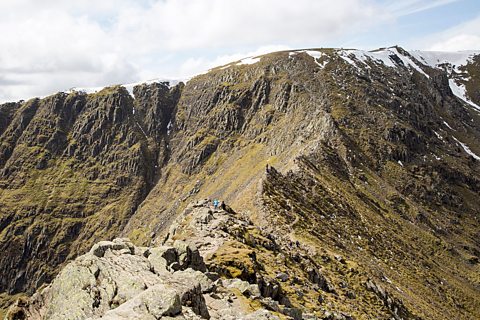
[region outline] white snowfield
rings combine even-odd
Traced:
[[[338,52],[339,56],[347,62],[353,65],[357,68],[365,67],[370,68],[367,62],[373,62],[379,64],[383,64],[389,67],[397,67],[398,65],[396,61],[391,58],[394,57],[398,57],[402,61],[403,65],[412,68],[416,70],[428,78],[430,77],[423,71],[421,67],[416,64],[410,57],[401,53],[397,48],[393,47],[394,48],[390,48],[373,51],[351,50],[339,50]]]
[[[397,58],[401,60],[404,66],[410,67],[420,72],[428,77],[422,69],[422,66],[428,66],[434,68],[439,68],[445,64],[450,64],[454,71],[459,72],[459,67],[465,65],[472,60],[475,55],[480,55],[480,51],[438,52],[440,51],[421,51],[415,50],[406,52],[406,54],[403,53],[395,47],[391,47],[372,51],[368,51],[349,49],[341,49],[337,51],[338,55],[347,62],[357,67],[364,67],[360,64],[364,64],[368,68],[367,62],[372,61],[378,63],[382,63],[386,66],[391,67],[397,67],[400,65],[393,59]]]
[[[443,64],[447,63],[451,64],[457,71],[459,66],[465,65],[471,60],[474,55],[480,54],[480,51],[466,51],[452,52],[430,51],[422,51],[415,50],[408,52],[419,61],[424,64],[432,67],[436,67]]]
[[[447,67],[447,70],[457,72],[457,77],[467,81],[469,75],[461,72],[459,68],[468,64],[472,60],[475,55],[480,55],[480,51],[467,51],[451,52],[429,51],[419,51],[417,50],[405,52],[394,47],[370,51],[351,49],[340,49],[336,50],[336,54],[346,62],[360,71],[363,69],[371,69],[371,64],[383,65],[390,68],[406,67],[413,71],[414,69],[429,79],[431,77],[424,71],[425,67],[442,68]],[[465,86],[453,79],[450,79],[449,84],[453,93],[462,100],[480,112],[480,107],[469,99],[466,94]],[[319,50],[296,50],[289,53],[290,58],[301,52],[305,52],[311,56],[318,65],[322,68],[328,63],[328,55]],[[327,57],[321,65],[317,60],[323,56]]]
[[[479,106],[473,102],[467,97],[466,92],[465,86],[466,85],[457,83],[454,79],[449,79],[449,85],[454,95],[455,95],[468,104],[475,108],[476,110],[480,111],[480,106]]]
[[[480,55],[480,51],[471,51],[449,52],[427,51],[411,51],[410,54],[420,62],[434,68],[441,68],[442,65],[449,64],[452,70],[457,73],[461,73],[459,67],[467,65],[472,60],[475,55]],[[449,79],[449,85],[454,95],[455,95],[478,111],[480,111],[480,107],[469,99],[466,93],[465,85],[456,81],[455,79]],[[461,76],[463,80],[467,80],[469,78],[468,74]]]

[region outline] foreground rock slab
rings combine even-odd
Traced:
[[[102,241],[94,245],[88,253],[77,258],[66,266],[51,284],[38,291],[29,299],[19,299],[8,311],[6,319],[93,320],[106,319],[110,320],[133,319],[143,320],[166,319],[279,319],[275,312],[269,311],[260,307],[254,308],[250,306],[246,297],[237,296],[250,289],[257,299],[261,296],[257,286],[254,291],[248,282],[237,279],[220,279],[217,273],[209,272],[203,258],[195,245],[181,240],[169,241],[169,244],[151,248],[134,246],[127,238],[118,238],[111,241]]]

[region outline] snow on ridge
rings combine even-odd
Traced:
[[[449,79],[449,85],[454,95],[456,96],[468,104],[473,107],[478,111],[480,111],[480,107],[469,99],[466,94],[466,89],[464,84],[459,84],[453,79]]]
[[[260,61],[261,59],[261,57],[248,57],[246,58],[245,58],[236,63],[235,65],[247,65],[254,64]]]
[[[465,152],[477,160],[479,160],[480,162],[480,156],[479,156],[472,151],[471,150],[467,145],[459,141],[459,140],[452,136],[455,141],[461,145]]]
[[[315,59],[318,59],[322,57],[323,55],[324,57],[324,53],[323,53],[319,51],[307,50],[303,50],[305,51],[301,51],[306,53]]]
[[[406,54],[402,54],[396,46],[391,48],[383,49],[373,51],[351,50],[338,50],[338,55],[344,60],[358,69],[365,68],[370,68],[367,62],[371,61],[375,63],[382,63],[388,67],[398,67],[398,64],[389,57],[394,56],[398,57],[406,67],[414,69],[428,78],[431,77],[422,69],[422,65],[434,68],[439,68],[442,64],[447,63],[451,64],[455,72],[460,73],[459,67],[463,66],[469,63],[475,55],[480,55],[480,51],[438,52],[440,51],[411,51]],[[464,84],[459,83],[453,79],[449,79],[449,85],[454,95],[480,112],[480,106],[471,101],[466,94],[466,89]],[[464,75],[462,79],[467,81],[469,77]]]
[[[318,59],[322,57],[322,56],[326,56],[326,54],[320,51],[312,50],[297,50],[289,52],[289,56],[292,56],[301,53],[306,53],[315,59]]]
[[[389,67],[396,67],[396,65],[392,59],[390,57],[392,56],[392,52],[389,50],[381,50],[377,51],[364,51],[365,59],[369,58],[375,61],[381,62],[385,65]]]
[[[310,50],[300,50],[296,51],[289,52],[290,57],[297,54],[301,53],[305,53],[312,57],[313,58],[315,63],[322,68],[324,68],[328,62],[327,60],[326,60],[321,63],[320,63],[316,60],[319,59],[325,56],[325,57],[329,56],[320,51]]]
[[[106,87],[73,87],[69,89],[64,92],[70,93],[75,92],[83,92],[89,94],[95,93],[100,91]]]
[[[428,78],[430,78],[430,76],[425,73],[409,56],[401,54],[398,50],[397,48],[392,48],[392,51],[401,59],[405,66],[409,66],[413,68],[417,71],[422,74]]]
[[[439,51],[427,51],[413,50],[408,52],[419,61],[431,67],[436,68],[440,65],[446,63],[450,63],[457,71],[459,66],[465,65],[476,55],[480,55],[480,51],[475,51],[471,50],[467,51],[447,52]]]
[[[423,51],[417,50],[407,51],[408,54],[402,54],[397,47],[390,47],[371,51],[367,51],[354,49],[341,49],[337,50],[338,55],[347,62],[357,67],[361,67],[363,65],[357,65],[357,61],[367,65],[367,62],[371,60],[376,63],[380,62],[389,67],[396,67],[399,65],[389,57],[396,56],[403,61],[404,66],[413,68],[427,77],[429,76],[421,69],[422,64],[433,68],[437,68],[444,63],[448,63],[455,67],[455,70],[458,71],[458,67],[468,64],[475,55],[480,55],[480,51],[471,50],[467,51],[450,52],[434,51]],[[352,55],[356,58],[352,59]]]
[[[341,50],[337,52],[340,58],[341,58],[349,64],[353,66],[357,69],[360,69],[361,67],[357,65],[357,63],[352,59],[352,55],[360,61],[366,66],[364,67],[371,68],[365,62],[365,52],[360,50]]]
[[[370,68],[367,62],[371,61],[378,64],[381,63],[388,67],[396,67],[400,66],[390,57],[397,56],[403,63],[405,67],[409,67],[414,69],[429,79],[429,77],[422,69],[418,64],[407,55],[402,54],[396,47],[390,48],[372,51],[367,51],[350,49],[346,50],[339,50],[338,53],[340,57],[348,63],[358,68],[363,67]],[[364,66],[357,64],[356,60],[364,65]],[[353,56],[355,59],[354,61]]]
[[[457,76],[464,81],[468,81],[469,76],[460,70],[460,67],[466,65],[471,62],[474,56],[480,55],[480,51],[469,50],[469,51],[446,52],[436,51],[410,51],[411,55],[421,62],[433,68],[439,68],[443,64],[450,64],[454,72],[457,73]],[[454,95],[480,112],[480,106],[471,101],[466,94],[466,89],[464,84],[460,83],[453,79],[449,79],[449,85]]]

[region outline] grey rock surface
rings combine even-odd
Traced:
[[[220,279],[217,273],[209,271],[195,243],[178,240],[172,240],[161,246],[149,248],[134,246],[127,238],[119,238],[111,241],[101,241],[93,246],[90,251],[66,265],[52,283],[36,293],[26,302],[18,303],[11,308],[7,316],[14,319],[51,320],[111,320],[136,319],[140,320],[161,319],[219,319],[279,319],[272,312],[262,309],[253,310],[247,299],[262,298],[258,286],[239,279]],[[227,221],[227,213],[218,214],[217,220],[205,206],[198,206],[191,213],[195,222],[220,224],[218,220]],[[210,228],[212,238],[218,235]],[[208,239],[204,243],[216,242]],[[244,296],[237,297],[238,292]]]

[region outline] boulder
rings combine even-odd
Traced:
[[[159,247],[153,248],[149,250],[150,254],[148,257],[148,259],[152,265],[156,273],[164,272],[169,271],[171,265],[177,262],[178,258],[177,256],[177,252],[175,248],[166,246]]]
[[[193,245],[186,242],[176,240],[173,245],[177,252],[178,259],[178,263],[177,270],[184,270],[190,268],[204,272],[206,271],[206,267],[202,257],[201,257],[199,252],[197,248]]]
[[[280,319],[269,311],[262,309],[261,309],[247,315],[239,319],[244,320],[278,320]]]
[[[226,280],[222,280],[223,285],[228,288],[232,288],[237,289],[244,295],[248,297],[260,297],[261,295],[260,290],[257,284],[251,284],[247,282],[240,279],[224,279]]]
[[[215,287],[214,283],[206,274],[196,270],[190,268],[183,271],[178,271],[174,273],[174,276],[180,278],[188,279],[193,283],[199,283],[201,288],[202,293],[208,293],[213,291]]]
[[[99,257],[103,257],[105,254],[107,250],[120,250],[125,249],[130,250],[130,248],[127,244],[127,243],[120,241],[115,242],[111,241],[100,241],[100,242],[94,245],[91,249],[89,253],[95,256]]]
[[[174,316],[181,313],[182,307],[180,297],[176,289],[164,284],[158,284],[148,289],[114,309],[107,312],[102,316],[94,319],[111,320],[131,320],[135,319],[142,320],[159,319],[165,316]]]

